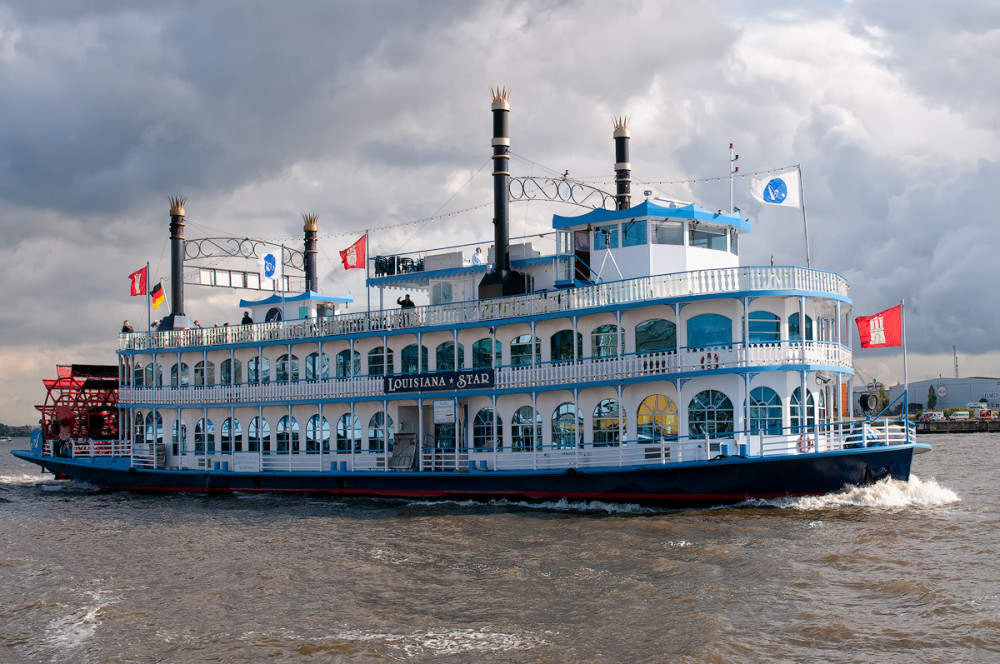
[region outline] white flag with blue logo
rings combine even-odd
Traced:
[[[800,196],[800,171],[796,169],[782,172],[759,175],[754,176],[751,182],[750,190],[753,197],[760,201],[768,204],[798,208],[801,207]]]
[[[280,250],[275,250],[262,254],[258,259],[258,266],[262,288],[270,288],[273,281],[282,279],[282,263]]]

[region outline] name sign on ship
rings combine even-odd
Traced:
[[[434,391],[458,391],[478,389],[487,389],[495,387],[495,372],[492,368],[470,370],[412,374],[399,376],[387,376],[383,378],[383,385],[385,394],[391,394]]]

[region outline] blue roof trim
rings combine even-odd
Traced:
[[[366,283],[367,287],[378,287],[383,286],[405,288],[417,283],[423,284],[432,279],[450,278],[458,276],[485,275],[491,268],[491,264],[475,266],[458,266],[430,271],[422,271],[406,272],[399,274],[367,279]],[[512,269],[532,267],[552,263],[558,258],[554,255],[549,255],[522,259],[511,260]]]
[[[658,217],[680,219],[690,219],[732,226],[750,232],[749,222],[736,213],[714,213],[694,204],[678,207],[666,207],[658,205],[647,200],[633,207],[623,210],[596,209],[579,216],[567,217],[553,214],[553,228],[558,229],[591,224],[591,225],[640,217]]]
[[[248,300],[240,299],[239,307],[248,307],[275,304],[308,300],[312,300],[320,302],[329,302],[350,303],[354,301],[353,295],[341,296],[330,296],[322,295],[313,291],[306,291],[297,295],[287,295],[283,296],[276,294],[270,296],[262,300]]]

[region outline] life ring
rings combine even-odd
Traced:
[[[799,453],[804,453],[810,450],[813,446],[813,441],[809,438],[804,435],[800,435],[797,444],[797,448]]]
[[[701,369],[719,369],[719,358],[718,353],[709,352],[701,357]]]

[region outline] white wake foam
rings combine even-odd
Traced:
[[[113,597],[106,591],[99,590],[85,592],[91,597],[92,601],[65,615],[50,622],[45,640],[47,645],[62,652],[80,647],[85,642],[94,634],[101,623],[100,616],[102,611],[109,606],[117,602],[119,598]]]
[[[400,651],[411,657],[423,655],[443,655],[502,652],[506,651],[527,650],[540,646],[548,645],[546,641],[529,635],[495,632],[486,627],[481,629],[462,629],[439,631],[429,631],[406,633],[381,633],[358,631],[348,631],[326,637],[321,640],[330,640],[354,642],[377,642],[389,648]]]
[[[961,501],[960,497],[952,490],[942,486],[934,479],[923,481],[912,473],[908,482],[887,478],[873,484],[859,487],[849,486],[837,492],[820,496],[748,501],[743,505],[756,506],[767,506],[805,510],[816,510],[855,507],[878,509],[902,509],[910,507],[937,507]]]

